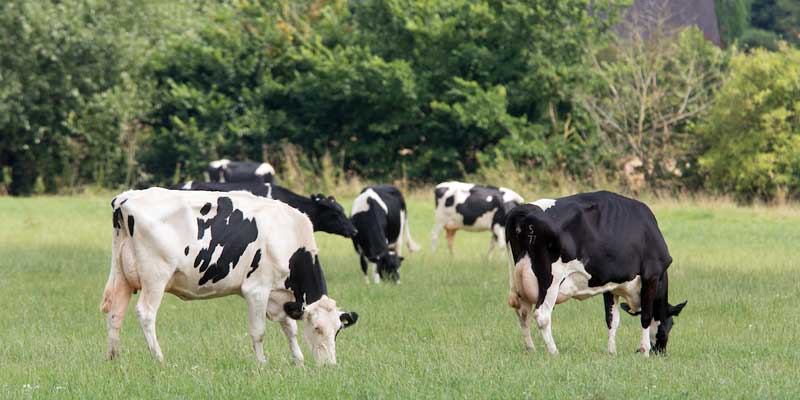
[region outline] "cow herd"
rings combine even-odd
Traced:
[[[404,195],[393,185],[367,186],[353,202],[349,218],[334,197],[317,194],[305,197],[276,184],[274,170],[269,164],[220,160],[209,163],[208,182],[189,182],[175,186],[123,192],[111,201],[113,226],[111,266],[100,309],[107,314],[108,358],[119,356],[119,333],[131,296],[140,291],[135,310],[151,353],[157,360],[164,360],[156,335],[156,317],[164,293],[171,293],[184,300],[206,299],[236,294],[246,299],[250,334],[257,361],[266,363],[262,343],[267,319],[281,324],[294,362],[302,365],[304,358],[297,340],[297,320],[303,320],[303,335],[318,365],[336,364],[336,338],[341,330],[357,323],[358,313],[343,310],[330,298],[313,231],[321,231],[352,239],[366,282],[399,281],[404,245],[410,253],[421,249],[412,238]],[[517,315],[526,349],[532,349],[531,322],[535,321],[550,354],[558,353],[551,331],[551,317],[554,306],[571,298],[582,300],[602,293],[608,333],[608,353],[616,353],[615,335],[619,322],[619,309],[640,317],[642,334],[638,352],[665,352],[673,320],[687,303],[669,304],[667,268],[673,262],[653,214],[645,204],[610,192],[587,193],[526,203],[518,193],[503,187],[483,186],[451,181],[434,187],[435,211],[431,244],[435,252],[440,231],[445,230],[450,254],[454,254],[453,239],[457,230],[491,231],[489,254],[497,247],[506,248],[509,261],[509,304]]]

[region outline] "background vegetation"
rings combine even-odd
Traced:
[[[539,2],[380,0],[254,0],[156,1],[75,0],[45,1],[8,0],[0,6],[0,192],[19,194],[71,191],[88,185],[114,188],[168,184],[200,176],[207,161],[223,157],[269,161],[278,167],[278,176],[306,186],[330,185],[331,180],[365,179],[428,183],[471,175],[484,179],[518,171],[517,181],[540,187],[617,185],[624,188],[732,194],[742,201],[797,198],[797,192],[798,75],[796,71],[799,7],[791,0],[718,0],[717,8],[724,39],[731,46],[724,51],[703,40],[698,31],[664,26],[647,35],[620,38],[613,32],[624,0]],[[314,178],[326,164],[326,182]],[[768,34],[769,41],[747,39]]]

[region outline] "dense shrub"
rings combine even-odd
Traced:
[[[740,200],[747,201],[754,199],[771,200],[777,195],[786,192],[797,198],[800,182],[800,51],[783,45],[777,53],[757,49],[750,54],[738,53],[732,59],[730,76],[717,95],[717,100],[706,121],[698,128],[708,149],[700,161],[708,176],[708,183],[721,192],[732,193]]]

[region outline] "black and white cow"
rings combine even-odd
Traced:
[[[502,249],[505,245],[504,223],[507,212],[524,201],[521,196],[508,188],[488,186],[483,186],[467,183],[453,181],[441,183],[435,187],[435,222],[432,234],[432,249],[436,250],[439,236],[442,230],[446,230],[448,247],[451,254],[453,253],[453,242],[457,229],[463,229],[469,231],[485,231],[490,230],[492,234],[489,250],[490,255],[497,244]]]
[[[622,303],[622,308],[630,313],[641,317],[642,336],[638,350],[648,356],[654,340],[654,352],[665,352],[674,317],[680,313],[686,302],[673,306],[668,303],[668,280],[667,269],[672,261],[669,251],[652,212],[644,203],[612,193],[600,192],[578,194],[554,200],[544,199],[516,207],[509,213],[506,226],[508,244],[510,289],[508,304],[516,310],[527,350],[533,348],[530,330],[531,310],[550,354],[558,353],[551,332],[551,316],[554,306],[571,298],[582,300],[603,293],[605,315],[608,328],[608,352],[616,353],[615,335],[619,323],[618,298],[623,297],[627,303]]]
[[[211,161],[207,169],[210,181],[215,182],[249,182],[274,183],[275,173],[274,168],[268,163],[264,163],[244,161],[233,161],[226,159]]]
[[[391,185],[378,185],[365,188],[353,202],[351,218],[358,232],[353,239],[354,246],[360,257],[361,268],[368,283],[368,263],[375,265],[372,275],[374,283],[379,283],[382,279],[389,279],[395,282],[399,281],[399,270],[402,259],[402,249],[404,237],[407,241],[406,245],[411,252],[419,251],[419,247],[413,240],[411,236],[406,206],[402,193],[395,187]]]
[[[243,190],[258,196],[278,200],[288,204],[306,214],[311,221],[315,230],[351,238],[355,236],[356,230],[351,221],[347,216],[343,208],[333,196],[325,196],[321,194],[315,194],[309,197],[302,196],[276,184],[247,182],[243,183],[201,182],[190,181],[184,184],[174,185],[171,189],[227,192]]]
[[[119,354],[119,333],[132,292],[140,290],[136,311],[150,350],[159,361],[164,361],[156,336],[156,317],[164,292],[171,293],[184,300],[206,299],[236,294],[242,296],[248,304],[249,328],[257,360],[266,363],[262,345],[266,319],[281,323],[295,363],[302,363],[303,356],[298,344],[296,318],[304,321],[304,335],[318,364],[336,364],[335,338],[339,330],[356,322],[358,314],[341,311],[327,294],[326,281],[318,259],[318,251],[310,221],[305,215],[282,202],[262,198],[243,192],[224,193],[179,191],[152,188],[145,190],[124,192],[112,200],[113,220],[111,268],[100,309],[108,314],[108,357],[113,358]]]

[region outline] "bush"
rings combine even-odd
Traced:
[[[702,168],[708,176],[708,183],[714,188],[725,193],[732,193],[741,201],[751,201],[755,199],[770,201],[783,191],[787,191],[790,197],[798,198],[800,187],[800,51],[783,44],[776,53],[758,49],[749,54],[739,53],[732,57],[730,76],[722,87],[706,122],[698,127],[708,151],[700,159]]]

